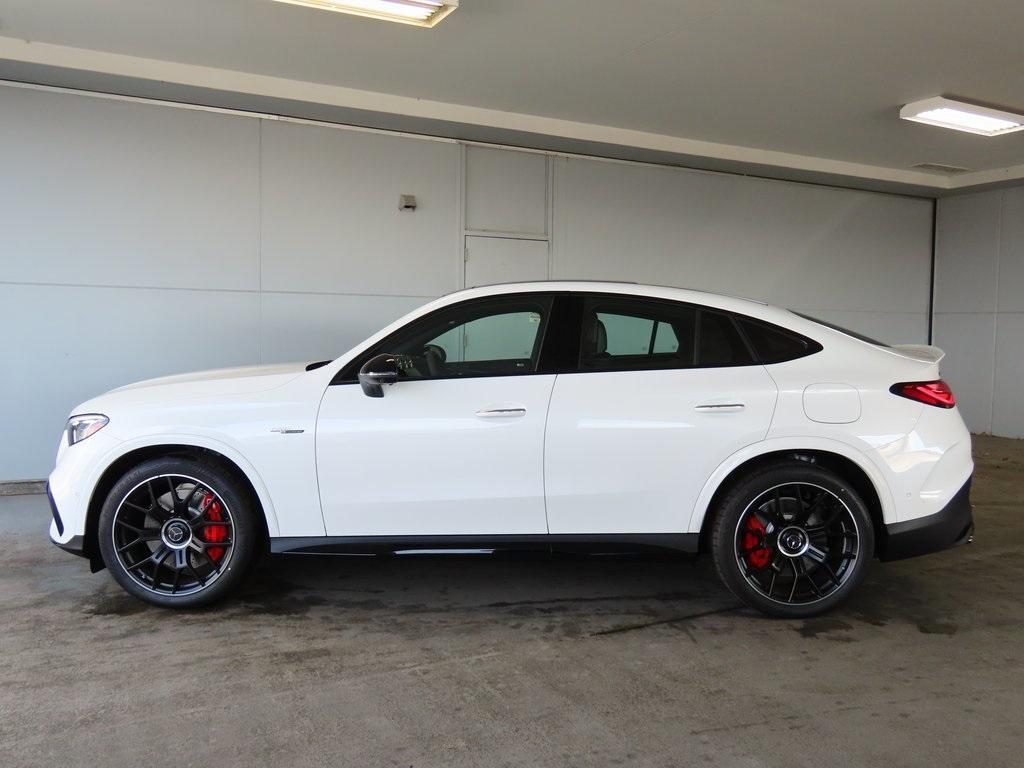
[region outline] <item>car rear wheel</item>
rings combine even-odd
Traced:
[[[129,593],[149,603],[165,607],[197,607],[214,602],[231,592],[242,580],[253,559],[257,538],[255,519],[246,491],[230,473],[218,466],[186,458],[170,457],[149,460],[126,473],[110,490],[98,520],[98,540],[101,556],[116,581]]]
[[[724,497],[713,524],[711,540],[715,568],[724,584],[745,603],[769,615],[791,618],[809,617],[827,611],[844,601],[862,580],[874,550],[874,532],[868,509],[854,488],[838,475],[807,461],[796,459],[767,466],[739,481]]]

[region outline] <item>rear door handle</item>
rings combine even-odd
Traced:
[[[698,405],[694,409],[700,412],[735,412],[745,410],[745,404],[740,402],[734,402],[732,403],[710,403]]]
[[[485,409],[476,411],[475,416],[482,418],[518,417],[525,416],[527,411],[525,407],[512,407],[506,408]]]

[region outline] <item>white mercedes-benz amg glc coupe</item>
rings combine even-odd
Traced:
[[[653,548],[710,553],[721,580],[739,599],[768,614],[801,618],[835,607],[857,587],[871,558],[893,560],[940,550],[970,539],[974,530],[968,490],[973,469],[970,436],[938,371],[942,351],[928,346],[888,346],[789,311],[746,300],[675,288],[600,282],[536,282],[474,288],[442,297],[410,313],[332,362],[247,367],[154,379],[114,390],[78,406],[69,419],[47,487],[54,516],[49,535],[59,547],[87,557],[96,571],[105,566],[128,593],[159,606],[194,607],[223,597],[236,588],[261,552],[329,553],[512,549],[630,551]]]

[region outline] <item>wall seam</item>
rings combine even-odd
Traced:
[[[938,215],[938,200],[933,198],[932,205],[932,223],[931,246],[931,254],[929,280],[929,295],[927,325],[927,343],[931,346],[934,342],[935,289]]]
[[[996,254],[995,269],[995,299],[993,317],[993,336],[992,393],[989,406],[989,434],[996,434],[996,427],[994,418],[996,395],[996,389],[999,357],[997,348],[999,319],[999,284],[1001,264],[1001,256],[1003,236],[1003,212],[1005,197],[1005,193],[1001,191],[998,193]]]
[[[257,120],[257,223],[257,246],[256,251],[258,283],[258,317],[257,340],[258,345],[257,354],[259,363],[264,363],[264,302],[263,279],[262,236],[262,213],[263,168],[262,164],[263,154],[263,120]]]
[[[555,159],[547,156],[545,163],[545,227],[547,236],[548,252],[547,279],[553,279],[555,269],[554,260],[555,256],[554,249],[555,234],[554,229],[555,224],[554,211],[554,171]]]
[[[468,151],[465,144],[460,143],[456,166],[456,200],[458,215],[458,219],[456,223],[457,230],[458,274],[456,284],[460,290],[466,288],[466,277],[468,258],[467,224],[468,218],[467,207],[468,203],[467,184],[468,160]]]

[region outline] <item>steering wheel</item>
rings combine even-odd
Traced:
[[[446,352],[444,348],[436,344],[428,344],[423,347],[423,355],[436,355],[440,363],[446,362]]]
[[[438,376],[444,374],[444,365],[446,361],[446,353],[442,346],[434,344],[428,344],[423,347],[423,357],[429,372],[430,376]]]

